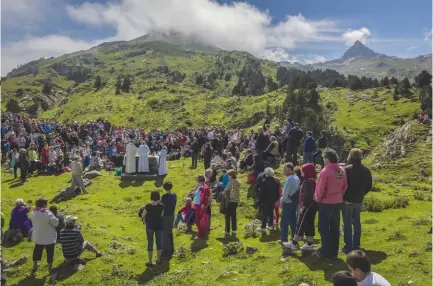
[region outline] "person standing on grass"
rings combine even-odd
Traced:
[[[56,228],[59,224],[59,220],[47,209],[47,199],[43,198],[39,198],[34,205],[36,206],[30,217],[33,226],[32,231],[31,239],[35,244],[33,252],[33,264],[32,275],[34,275],[38,268],[38,261],[40,261],[42,257],[43,250],[45,249],[47,253],[47,257],[48,269],[49,273],[51,274],[54,257],[54,247],[57,240],[57,233]]]
[[[297,218],[296,215],[299,199],[300,180],[299,179],[294,172],[294,167],[292,163],[286,163],[284,166],[284,173],[287,177],[285,181],[284,190],[281,199],[281,203],[282,211],[280,225],[281,235],[280,239],[282,243],[288,241],[288,229],[290,225],[292,240],[295,234]]]
[[[193,239],[205,238],[209,232],[209,227],[204,229],[201,225],[202,216],[209,213],[208,207],[209,209],[210,192],[208,187],[205,183],[205,178],[203,175],[197,176],[197,183],[198,185],[196,189],[193,194],[193,201],[194,207],[195,221],[197,228],[197,236]]]
[[[315,227],[314,223],[317,210],[317,205],[314,199],[314,193],[316,185],[316,172],[314,164],[310,163],[303,165],[301,169],[302,175],[304,179],[301,185],[300,190],[300,203],[301,207],[296,229],[296,233],[292,241],[287,243],[283,243],[283,246],[294,250],[298,250],[298,242],[304,234],[307,236],[307,243],[303,245],[300,249],[303,251],[312,250],[314,249],[313,241],[315,233]]]
[[[153,266],[152,260],[153,254],[153,248],[154,238],[157,248],[157,258],[156,263],[159,264],[161,259],[162,251],[162,238],[164,226],[163,223],[163,217],[164,205],[160,201],[160,194],[158,190],[156,190],[151,192],[151,202],[145,206],[141,208],[138,215],[142,218],[146,226],[146,232],[148,244],[148,263],[146,263],[146,266],[151,267]]]
[[[313,155],[315,151],[316,147],[315,144],[315,140],[311,131],[308,131],[307,133],[307,137],[304,141],[303,163],[303,164],[312,163],[313,161]]]
[[[319,216],[318,227],[321,238],[321,250],[319,250],[314,254],[320,258],[331,259],[337,257],[339,248],[340,222],[340,213],[343,200],[343,196],[347,188],[347,181],[346,174],[343,168],[338,165],[338,157],[336,152],[331,149],[327,149],[324,154],[324,158],[325,168],[321,170],[318,181],[316,185],[314,197],[316,202],[318,203],[318,212]]]
[[[57,242],[61,241],[60,240],[60,231],[65,227],[65,223],[64,216],[63,214],[59,214],[58,211],[57,206],[51,206],[49,209],[54,216],[59,220],[59,223],[57,227],[56,226],[57,236]]]
[[[27,176],[28,170],[30,166],[30,162],[27,154],[27,150],[25,149],[20,149],[19,154],[19,163],[21,178],[21,183],[27,182]]]
[[[191,146],[192,166],[191,164],[191,168],[193,169],[196,169],[197,167],[198,158],[200,149],[199,142],[198,142],[196,137],[194,137]]]
[[[231,225],[232,234],[236,236],[237,228],[237,216],[236,212],[238,205],[240,201],[240,182],[237,180],[236,171],[231,169],[226,172],[229,177],[229,182],[224,192],[225,195],[228,201],[227,207],[225,211],[225,234],[228,235],[230,234],[230,221]]]
[[[351,149],[347,160],[348,164],[345,169],[346,173],[348,186],[343,198],[344,202],[342,206],[342,212],[344,228],[344,246],[342,250],[346,254],[353,250],[359,249],[361,242],[361,222],[360,218],[362,203],[366,194],[372,189],[372,178],[371,173],[368,168],[361,163],[363,156],[362,151],[357,148]],[[352,224],[353,226],[353,234],[352,231]]]
[[[274,170],[269,167],[264,170],[263,174],[264,178],[258,178],[258,182],[260,179],[260,184],[258,187],[258,203],[261,207],[262,217],[262,223],[261,228],[257,231],[264,233],[266,232],[266,225],[268,224],[270,228],[274,226],[273,214],[275,205],[279,198],[279,192],[281,187],[280,183],[274,176]]]
[[[358,286],[391,286],[391,284],[383,277],[379,274],[371,271],[371,263],[367,255],[363,251],[359,250],[356,250],[349,253],[346,259],[346,263],[351,273],[358,283]]]
[[[171,182],[164,182],[163,187],[166,192],[162,197],[161,201],[164,205],[163,220],[163,224],[164,228],[162,241],[163,245],[163,257],[171,257],[174,253],[173,227],[174,221],[174,214],[176,206],[177,200],[177,196],[172,190],[173,186]]]
[[[74,160],[71,164],[71,174],[72,172],[71,184],[70,188],[75,191],[75,186],[77,182],[79,186],[84,194],[89,193],[84,185],[83,177],[83,168],[80,162],[79,163],[80,157],[75,155]]]

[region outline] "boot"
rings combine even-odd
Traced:
[[[148,251],[148,263],[146,263],[146,266],[150,267],[154,265],[152,263],[153,251]]]
[[[157,250],[157,258],[156,263],[159,264],[161,262],[162,250]]]

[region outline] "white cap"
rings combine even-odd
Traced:
[[[79,217],[69,215],[69,216],[66,217],[66,222],[67,224],[71,224],[77,220],[78,218]]]

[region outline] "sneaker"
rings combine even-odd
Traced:
[[[264,228],[258,228],[257,231],[261,233],[266,233],[266,229]]]
[[[315,246],[313,244],[309,245],[308,244],[304,244],[301,248],[300,246],[300,250],[303,251],[310,251],[314,250]]]
[[[195,235],[194,240],[199,240],[200,239],[197,235],[196,237]]]
[[[350,251],[345,248],[342,248],[341,250],[340,248],[340,252],[344,254],[348,254]]]
[[[294,250],[294,251],[299,249],[298,245],[295,244],[291,241],[287,242],[284,242],[282,243],[283,247],[288,248],[292,250]]]

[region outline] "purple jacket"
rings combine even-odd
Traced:
[[[21,230],[23,234],[27,234],[30,229],[32,226],[30,221],[28,218],[27,214],[29,213],[30,209],[29,207],[25,206],[22,205],[14,208],[11,213],[11,219],[9,223],[9,228],[12,229],[17,229],[17,228],[21,229]]]

